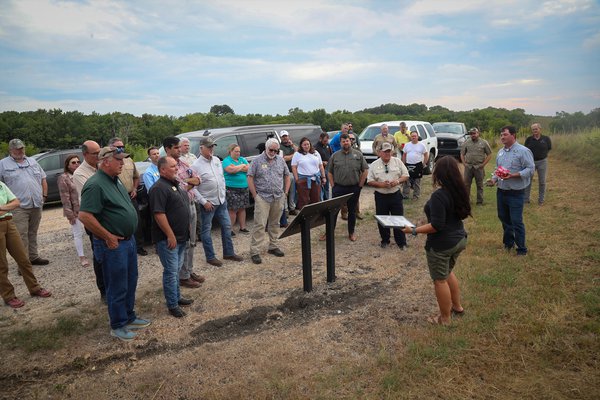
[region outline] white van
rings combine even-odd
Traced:
[[[389,126],[389,134],[393,135],[400,130],[400,123],[405,122],[409,132],[416,131],[419,135],[419,141],[425,145],[429,154],[429,161],[424,170],[424,174],[431,174],[438,151],[437,139],[432,125],[428,122],[422,121],[399,120],[397,121],[389,121],[381,122],[369,125],[360,133],[359,137],[361,150],[367,161],[371,162],[377,159],[377,155],[373,154],[372,145],[374,138],[381,133],[380,127],[385,124]]]

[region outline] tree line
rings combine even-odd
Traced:
[[[309,123],[320,125],[325,131],[338,130],[343,122],[352,122],[357,133],[370,124],[387,120],[422,120],[431,122],[452,121],[463,122],[469,127],[478,127],[482,132],[497,133],[502,126],[510,124],[525,132],[533,122],[541,122],[545,130],[552,132],[569,132],[600,126],[600,107],[587,114],[559,112],[553,117],[541,117],[528,114],[521,107],[511,110],[491,107],[466,111],[453,111],[441,106],[428,107],[417,103],[408,105],[387,104],[354,112],[340,110],[328,113],[323,109],[304,111],[297,107],[289,110],[287,115],[267,115],[257,114],[237,115],[228,105],[215,105],[206,113],[194,113],[179,117],[147,114],[138,117],[128,113],[115,112],[106,114],[92,113],[87,115],[77,111],[63,111],[58,109],[21,112],[7,111],[0,113],[0,151],[6,153],[7,143],[11,138],[20,138],[29,146],[36,149],[69,148],[79,146],[83,141],[92,139],[104,146],[112,136],[120,136],[128,145],[147,147],[160,144],[164,137],[202,129],[235,126],[282,123]]]

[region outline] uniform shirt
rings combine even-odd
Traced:
[[[215,205],[225,204],[226,194],[225,181],[221,162],[219,158],[212,155],[210,161],[201,155],[194,163],[191,167],[198,175],[200,177],[202,184],[196,188],[199,194],[199,202],[203,205],[209,202]]]
[[[16,197],[8,187],[4,183],[0,181],[0,205],[3,206],[7,204],[13,200],[17,198]],[[0,216],[0,220],[2,220],[9,216],[13,216],[11,212],[7,212]]]
[[[409,177],[409,172],[403,162],[398,157],[391,157],[386,167],[386,165],[381,158],[379,158],[371,164],[368,172],[367,181],[372,182],[381,182],[398,180],[403,176]],[[402,185],[397,185],[396,187],[384,188],[374,187],[375,191],[384,194],[390,194],[395,193],[401,189]]]
[[[281,154],[282,152],[283,156],[288,156],[294,154],[296,150],[295,150],[293,145],[290,141],[290,144],[288,145],[281,143],[280,148]],[[289,171],[291,172],[291,160],[289,161],[285,161],[287,166],[288,166]]]
[[[403,151],[406,156],[406,164],[417,164],[424,161],[424,155],[427,151],[426,147],[422,143],[418,142],[416,145],[411,142],[405,144]]]
[[[83,187],[81,197],[80,211],[91,213],[104,228],[112,234],[128,238],[135,233],[138,223],[137,212],[132,203],[129,194],[118,177],[112,177],[108,175],[102,170],[98,170],[93,176],[89,178]]]
[[[314,145],[315,150],[319,152],[319,154],[321,157],[322,162],[328,162],[329,159],[331,155],[331,149],[329,145],[330,144],[324,145],[319,141],[319,142]]]
[[[548,154],[552,147],[550,138],[541,134],[538,140],[533,135],[528,137],[525,141],[524,145],[531,150],[533,155],[534,161],[539,161],[547,158]]]
[[[189,239],[190,229],[190,210],[188,197],[186,191],[181,188],[176,180],[171,181],[161,176],[152,187],[149,193],[149,201],[152,214],[157,213],[164,213],[171,228],[176,238],[177,243],[184,243]],[[159,226],[153,217],[151,234],[153,242],[157,242],[168,239],[166,235]]]
[[[121,172],[118,176],[128,192],[129,193],[137,189],[134,185],[134,180],[139,179],[139,174],[135,166],[134,161],[130,158],[123,158],[124,164]]]
[[[470,137],[461,145],[461,153],[465,158],[465,163],[472,165],[479,165],[483,163],[487,155],[491,154],[491,149],[487,141],[479,137],[475,142]]]
[[[339,151],[333,154],[328,164],[328,172],[331,173],[334,179],[333,181],[335,185],[348,186],[358,185],[360,181],[360,177],[363,171],[370,169],[362,153],[358,150],[351,148],[349,152]]]
[[[222,164],[224,172],[226,187],[237,188],[248,188],[247,179],[247,172],[241,171],[232,174],[227,172],[225,169],[231,165],[238,166],[243,164],[248,165],[248,161],[243,157],[240,156],[236,162],[230,155],[224,159]]]
[[[157,182],[160,177],[160,173],[159,173],[157,165],[156,165],[152,163],[151,164],[147,169],[143,175],[142,177],[146,190],[149,193],[150,188]]]
[[[374,140],[372,144],[372,149],[374,154],[377,155],[378,153],[381,149],[382,144],[386,142],[391,144],[393,147],[393,153],[397,153],[398,147],[398,145],[393,135],[389,134],[384,137],[382,134],[378,134],[374,139]]]
[[[528,148],[516,142],[508,149],[504,148],[500,149],[497,155],[496,160],[497,167],[501,166],[507,169],[512,173],[520,172],[520,178],[500,179],[494,175],[492,179],[497,182],[498,188],[505,190],[520,190],[525,188],[529,185],[535,169],[535,166],[532,153]]]
[[[251,164],[247,175],[254,177],[254,184],[257,195],[267,202],[270,203],[284,195],[284,176],[288,176],[290,173],[285,162],[281,156],[277,156],[271,161],[263,151]]]
[[[18,163],[10,156],[0,160],[0,179],[9,187],[11,191],[20,201],[20,208],[26,209],[37,208],[41,208],[43,205],[42,180],[46,178],[46,174],[36,160],[30,157],[25,157],[23,163]]]

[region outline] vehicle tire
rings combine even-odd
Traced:
[[[423,173],[424,175],[428,175],[432,174],[433,168],[434,168],[436,155],[435,154],[431,155],[430,153],[430,155],[427,166],[424,168]]]

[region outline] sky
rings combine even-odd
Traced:
[[[559,111],[587,113],[600,106],[600,0],[488,0],[432,1],[250,0],[148,0],[110,1],[0,0],[0,111],[33,111],[41,108],[104,114],[114,112],[179,116],[208,111],[212,105],[228,104],[237,114],[286,114],[295,106],[307,112],[315,109],[356,111],[388,103],[438,105],[457,111],[495,107],[511,109],[523,108],[527,114],[552,115]]]

